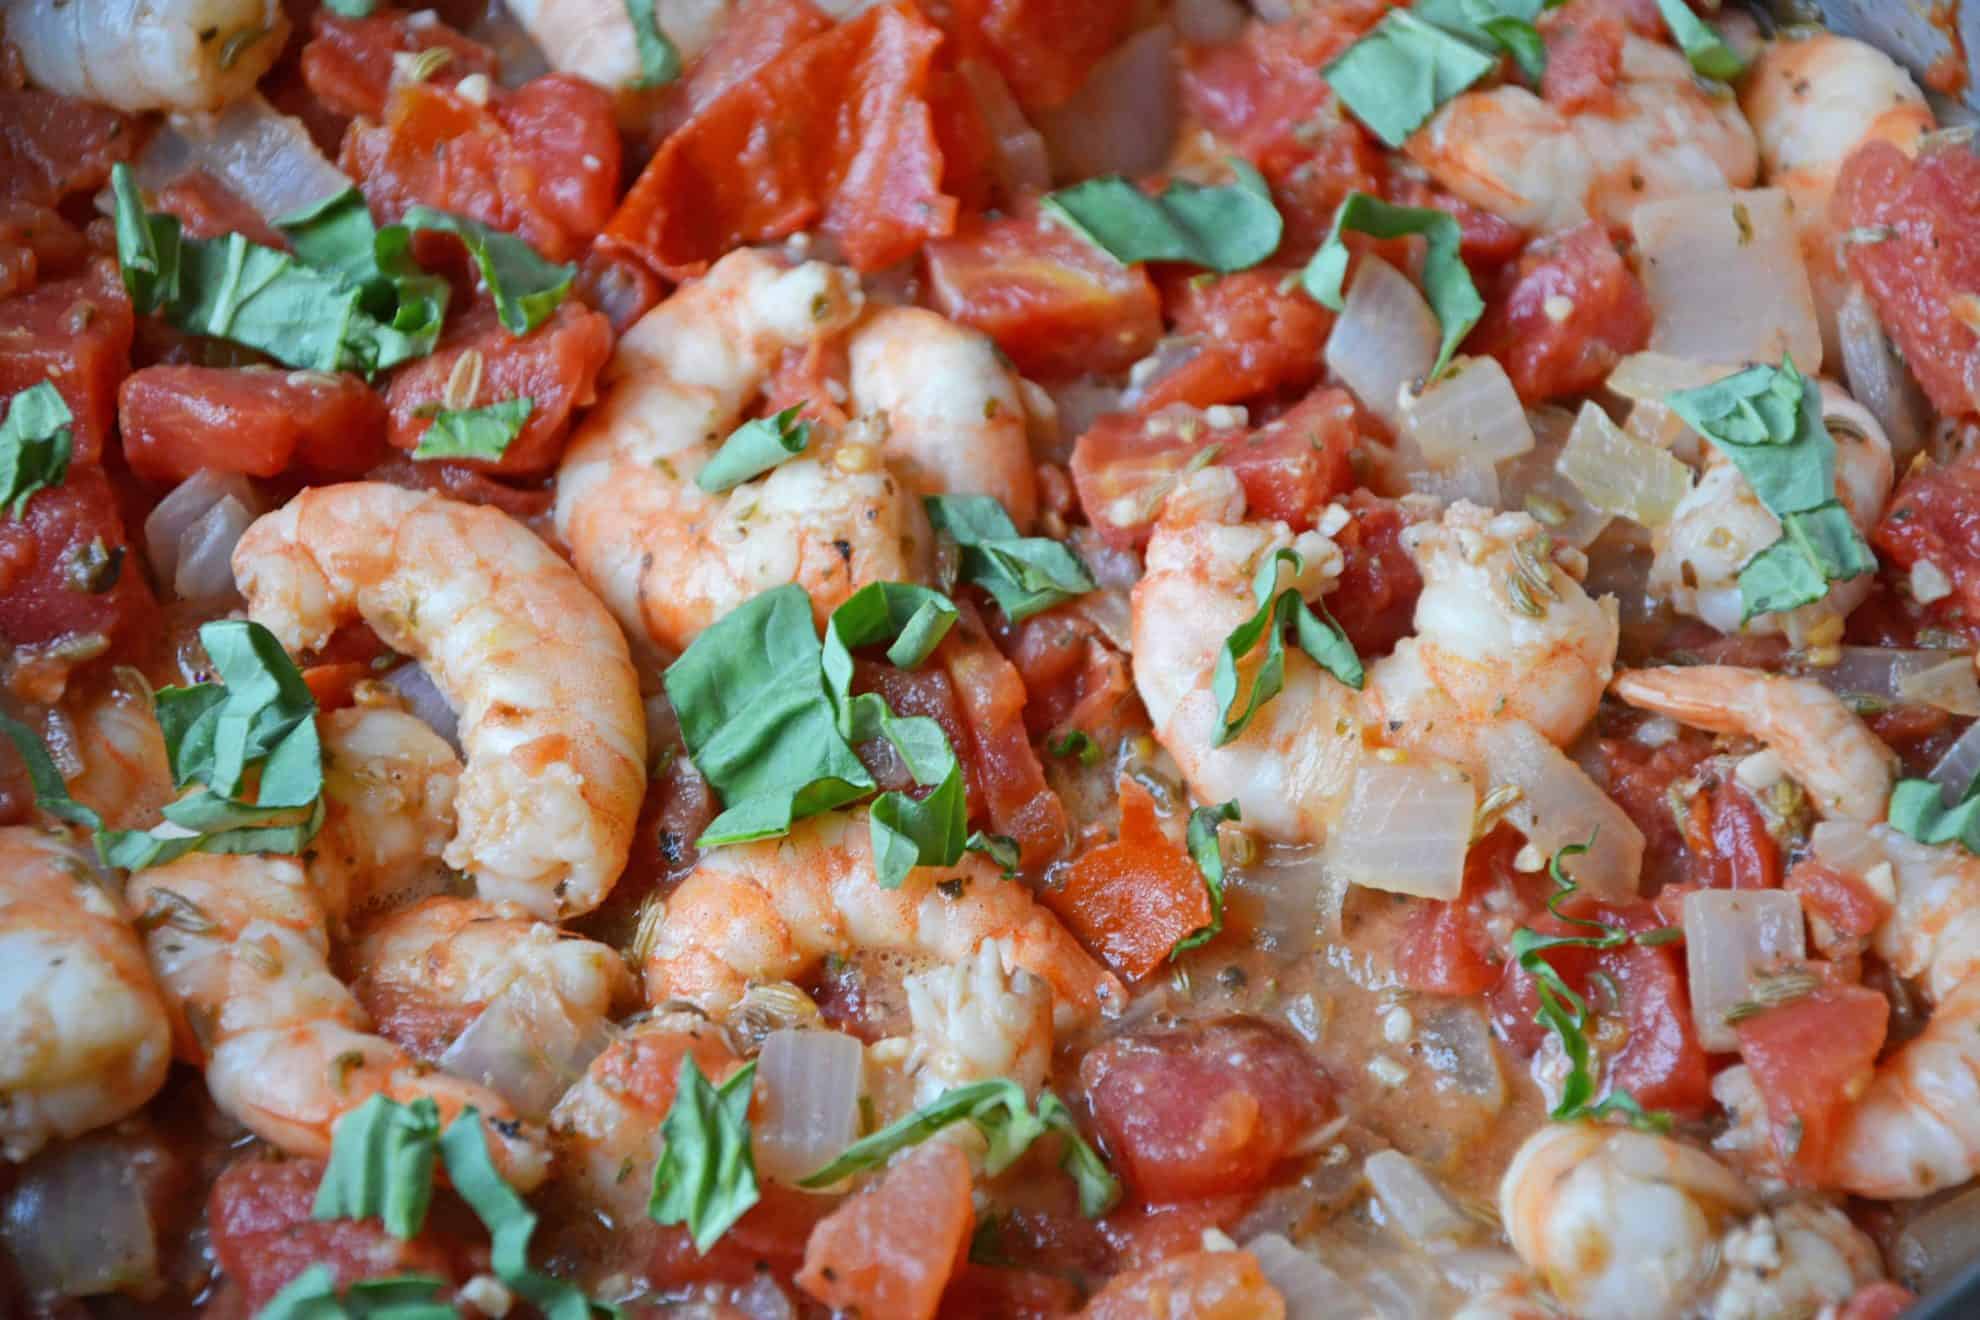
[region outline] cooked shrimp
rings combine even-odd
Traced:
[[[1675,666],[1627,671],[1615,678],[1614,691],[1624,702],[1716,734],[1744,734],[1765,743],[1779,758],[1789,775],[1809,793],[1822,815],[1870,823],[1882,819],[1893,783],[1893,755],[1836,694],[1812,679],[1788,677],[1730,666]]]
[[[325,820],[311,844],[306,864],[313,882],[324,892],[332,909],[359,917],[372,910],[387,910],[402,905],[408,895],[429,890],[443,872],[442,853],[455,831],[454,801],[462,766],[450,747],[428,724],[407,712],[383,706],[361,706],[324,713],[317,722],[323,752]]]
[[[1674,1139],[1611,1126],[1582,1123],[1546,1125],[1522,1145],[1501,1179],[1499,1211],[1513,1247],[1563,1304],[1580,1315],[1652,1319],[1682,1313],[1705,1296],[1718,1268],[1720,1235],[1740,1216],[1751,1215],[1759,1205],[1744,1183],[1710,1156]]]
[[[1822,327],[1826,361],[1841,361],[1835,314],[1846,293],[1839,238],[1828,216],[1829,199],[1843,161],[1859,144],[1886,140],[1909,154],[1921,136],[1935,128],[1932,112],[1908,72],[1880,50],[1847,37],[1818,31],[1803,37],[1768,42],[1741,84],[1741,104],[1757,138],[1764,181],[1788,192]]]
[[[1871,573],[1832,583],[1825,596],[1787,613],[1764,613],[1744,622],[1739,574],[1749,561],[1783,535],[1780,520],[1763,506],[1733,462],[1713,446],[1708,446],[1701,479],[1680,499],[1669,522],[1653,532],[1654,556],[1648,581],[1654,594],[1724,633],[1782,634],[1799,643],[1819,627],[1834,627],[1867,598],[1875,582]],[[1894,482],[1891,443],[1874,417],[1835,385],[1823,382],[1823,413],[1835,442],[1835,493],[1859,531],[1867,536],[1881,514]]]
[[[716,496],[702,491],[692,480],[726,440],[787,349],[808,347],[852,324],[864,300],[853,272],[814,261],[788,269],[762,251],[734,252],[648,313],[620,340],[600,388],[599,403],[578,427],[558,474],[555,520],[578,571],[634,635],[645,634],[667,651],[680,651],[707,625],[769,587],[797,581],[808,590],[821,619],[857,588],[875,580],[921,581],[929,574],[932,538],[918,499],[884,467],[872,445],[849,443],[828,457],[813,451],[783,463],[766,476]]]
[[[100,884],[94,870],[57,835],[23,827],[0,828],[0,1002],[8,1006],[0,1016],[0,1155],[13,1162],[27,1159],[50,1140],[69,1138],[132,1114],[149,1100],[163,1083],[171,1057],[170,1025],[165,1005],[125,911]]]
[[[576,74],[607,89],[626,89],[643,75],[629,7],[621,0],[507,0],[506,8],[525,29],[555,70]],[[656,27],[674,47],[684,65],[702,53],[713,40],[732,9],[732,0],[659,0],[651,7]]]
[[[972,853],[954,867],[915,869],[896,890],[881,889],[875,877],[866,812],[858,809],[805,819],[784,838],[712,850],[672,895],[644,968],[649,1002],[684,1000],[713,1015],[732,1008],[752,981],[797,980],[831,954],[892,951],[943,963],[959,963],[991,939],[1003,940],[1010,960],[1051,987],[1056,1025],[1069,1028],[1125,1002],[1119,982],[1095,963],[1024,885],[1001,879],[994,865]]]
[[[111,829],[145,828],[157,822],[159,809],[176,796],[162,734],[152,712],[149,694],[121,684],[88,702],[65,727],[59,723],[49,731],[51,746],[82,766],[79,774],[67,779],[71,795],[97,812]],[[73,739],[62,737],[72,730]]]
[[[1003,939],[988,939],[963,959],[904,978],[911,1022],[906,1070],[913,1079],[916,1105],[927,1104],[952,1087],[995,1078],[1014,1079],[1034,1094],[1047,1078],[1053,1046],[1052,993],[1042,980],[1014,964]]]
[[[1769,1320],[1784,1316],[1813,1316],[1848,1300],[1860,1287],[1884,1277],[1878,1247],[1836,1207],[1812,1201],[1797,1201],[1775,1207],[1727,1230],[1719,1246],[1724,1271],[1707,1307],[1714,1320]]]
[[[0,0],[7,39],[19,50],[33,83],[62,95],[99,102],[127,111],[212,111],[251,91],[281,53],[291,27],[279,0]]]
[[[1699,87],[1684,56],[1667,46],[1633,35],[1626,38],[1613,103],[1567,114],[1516,83],[1462,94],[1447,103],[1404,149],[1440,183],[1464,200],[1540,233],[1570,227],[1592,216],[1614,230],[1626,228],[1636,205],[1688,194],[1743,187],[1753,183],[1759,162],[1753,133],[1733,100],[1717,98]]]
[[[852,333],[847,344],[851,401],[860,415],[877,420],[882,432],[881,450],[891,470],[919,494],[987,494],[997,497],[1021,531],[1028,530],[1036,512],[1037,496],[1019,381],[987,337],[922,308],[894,307],[873,310]]]
[[[374,482],[309,489],[247,529],[232,560],[251,614],[293,651],[319,647],[338,626],[362,618],[394,649],[418,659],[459,714],[459,738],[467,756],[454,805],[460,825],[443,853],[448,865],[472,874],[484,899],[516,902],[540,916],[555,917],[588,911],[604,899],[625,863],[646,783],[644,714],[624,635],[572,570],[532,533],[500,512]]]
[[[169,865],[137,872],[131,879],[130,903],[151,924],[145,944],[176,1015],[179,1053],[205,1070],[208,1091],[217,1106],[273,1145],[294,1154],[318,1157],[328,1154],[336,1121],[376,1093],[403,1102],[426,1096],[436,1101],[445,1122],[470,1105],[487,1117],[491,1156],[505,1177],[522,1191],[535,1187],[548,1171],[540,1136],[518,1124],[510,1107],[491,1091],[422,1065],[390,1041],[369,1033],[362,1008],[328,965],[330,911],[295,859],[195,853]]]

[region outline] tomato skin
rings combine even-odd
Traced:
[[[21,201],[0,199],[0,300],[32,291],[39,282],[74,273],[86,260],[89,250],[83,235],[67,223],[58,212],[43,205]]]
[[[1766,1010],[1735,1025],[1741,1052],[1766,1105],[1776,1152],[1798,1182],[1819,1182],[1848,1124],[1854,1102],[1868,1084],[1888,1029],[1889,1005],[1882,994],[1862,986],[1830,982],[1803,997]]]
[[[498,69],[493,51],[436,20],[415,24],[410,13],[390,11],[363,18],[344,18],[324,9],[314,15],[312,39],[302,48],[300,68],[304,82],[319,104],[342,116],[382,117],[390,94],[395,53],[416,53],[431,49],[446,49],[449,57],[429,74],[428,81],[446,87],[473,73],[493,77]]]
[[[1133,700],[1133,686],[1124,658],[1106,643],[1092,624],[1083,618],[1052,611],[1000,629],[999,644],[1017,669],[1025,687],[1024,720],[1034,738],[1053,732],[1078,729],[1105,746],[1111,733],[1119,732],[1123,714]]]
[[[1162,1202],[1254,1191],[1265,1184],[1303,1138],[1333,1115],[1334,1087],[1300,1041],[1284,1030],[1257,1019],[1235,1017],[1114,1038],[1087,1054],[1078,1067],[1096,1125],[1127,1184],[1145,1201]]]
[[[1766,819],[1749,794],[1736,783],[1722,780],[1692,799],[1685,833],[1691,856],[1689,879],[1710,887],[1740,889],[1776,888],[1784,875],[1779,844],[1768,829]]]
[[[1143,267],[1118,264],[1057,224],[1034,213],[986,222],[926,245],[925,257],[933,306],[947,317],[988,334],[1025,375],[1059,380],[1088,372],[1122,371],[1150,352],[1163,333],[1159,295]]]
[[[1898,1320],[1902,1314],[1918,1297],[1908,1289],[1887,1279],[1863,1286],[1844,1303],[1838,1315],[1838,1320]]]
[[[463,463],[447,460],[413,460],[403,455],[395,455],[366,474],[367,479],[396,485],[406,489],[435,491],[461,502],[498,508],[524,523],[549,513],[553,497],[550,490],[543,488],[520,489],[493,478]]]
[[[1068,833],[1067,819],[1058,795],[1048,786],[1024,719],[1027,690],[1016,668],[994,646],[974,608],[964,607],[965,613],[939,650],[940,662],[951,681],[966,725],[967,738],[952,742],[965,761],[974,801],[980,804],[992,832],[1017,840],[1024,868],[1041,867],[1064,849]]]
[[[119,413],[125,453],[133,471],[147,480],[173,484],[204,468],[271,478],[293,468],[334,476],[357,476],[384,458],[385,405],[378,395],[355,376],[249,367],[152,366],[128,376],[119,392]]]
[[[1970,222],[1980,204],[1980,160],[1961,143],[1924,150],[1913,160],[1889,142],[1871,140],[1854,151],[1843,163],[1830,204],[1830,218],[1838,232],[1881,226],[1879,241],[1847,244],[1848,271],[1865,287],[1884,326],[1938,413],[1957,416],[1980,410],[1980,334],[1973,322],[1973,290],[1980,287],[1980,234]]]
[[[1923,559],[1944,572],[1954,585],[1952,593],[1926,607],[1926,616],[1940,626],[1960,631],[1969,637],[1980,636],[1980,455],[1968,453],[1945,465],[1916,464],[1903,478],[1870,540],[1890,571],[1906,572]]]
[[[1483,926],[1479,906],[1487,892],[1514,879],[1512,860],[1524,845],[1524,839],[1508,827],[1500,826],[1472,846],[1466,856],[1463,889],[1459,899],[1449,901],[1419,900],[1413,903],[1396,952],[1396,972],[1405,987],[1427,993],[1460,996],[1482,994],[1499,981],[1504,967],[1493,956],[1490,939]]]
[[[37,90],[0,90],[0,199],[53,206],[74,193],[97,190],[106,185],[113,165],[130,159],[139,144],[138,121],[108,107]]]
[[[926,239],[952,233],[958,205],[939,189],[944,165],[926,95],[941,31],[909,7],[888,4],[814,37],[733,85],[662,144],[611,219],[606,236],[672,277],[691,273],[738,245],[783,237],[802,228],[816,227],[838,239],[850,264],[866,272],[908,258]]]
[[[1332,538],[1343,552],[1344,566],[1338,584],[1323,600],[1331,615],[1364,660],[1388,654],[1413,628],[1414,607],[1422,588],[1422,579],[1413,559],[1401,543],[1401,533],[1413,521],[1399,503],[1355,488],[1343,502],[1351,522]]]
[[[1092,1298],[1080,1315],[1088,1320],[1140,1320],[1152,1316],[1189,1316],[1196,1320],[1282,1320],[1287,1313],[1284,1298],[1265,1277],[1255,1257],[1247,1251],[1195,1251],[1173,1256],[1118,1276]]]
[[[1204,408],[1281,392],[1303,391],[1318,383],[1323,370],[1322,355],[1334,315],[1298,288],[1296,271],[1269,266],[1207,280],[1192,278],[1177,281],[1166,300],[1173,335],[1201,337],[1199,349],[1189,361],[1153,385],[1144,399],[1143,409],[1151,411],[1174,402]]]
[[[1596,389],[1622,357],[1647,345],[1654,318],[1647,295],[1600,225],[1591,220],[1572,230],[1537,238],[1502,275],[1477,328],[1467,340],[1468,351],[1494,356],[1504,366],[1522,400],[1529,403]]]
[[[1188,852],[1160,829],[1152,796],[1136,780],[1123,776],[1119,781],[1120,821],[1119,838],[1090,848],[1073,861],[1061,887],[1040,890],[1041,899],[1087,947],[1097,952],[1116,973],[1133,982],[1164,966],[1177,942],[1210,922],[1212,912],[1204,882]]]
[[[921,1146],[905,1159],[891,1166],[876,1186],[851,1198],[815,1227],[806,1243],[804,1263],[796,1282],[803,1291],[835,1311],[905,1320],[933,1320],[947,1282],[965,1260],[974,1223],[968,1160],[955,1146],[938,1142]]]
[[[1093,65],[1129,34],[1139,9],[1133,0],[956,0],[953,13],[962,50],[992,62],[1026,111],[1061,105],[1080,89]]]
[[[113,644],[134,634],[152,615],[156,607],[125,531],[116,498],[101,468],[72,461],[63,485],[33,494],[20,518],[0,514],[0,641],[18,647],[40,647],[98,634]],[[109,556],[122,556],[113,574],[107,566],[92,578],[80,577],[98,541]]]
[[[833,23],[808,0],[752,0],[732,10],[710,44],[678,80],[663,89],[648,119],[649,140],[658,144],[733,87],[751,77],[763,67],[831,27]]]
[[[118,385],[129,371],[135,320],[114,261],[98,260],[83,275],[40,284],[34,291],[0,302],[0,398],[7,398],[44,381],[53,384],[73,413],[73,462],[88,464],[98,461],[116,418]]]
[[[500,324],[491,305],[481,304],[449,326],[440,348],[430,356],[407,365],[394,374],[385,394],[390,413],[389,443],[398,450],[415,450],[431,426],[430,413],[446,401],[448,385],[460,360],[468,351],[481,355],[481,386],[465,406],[478,407],[513,398],[529,398],[533,405],[527,421],[498,460],[462,459],[463,466],[491,474],[523,476],[544,474],[560,460],[574,410],[594,401],[596,378],[611,356],[613,335],[607,318],[567,299],[541,326],[519,338]]]

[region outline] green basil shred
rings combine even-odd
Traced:
[[[1668,29],[1696,73],[1704,77],[1729,82],[1739,77],[1745,68],[1745,62],[1719,35],[1682,0],[1657,0],[1657,7]]]
[[[1365,682],[1364,669],[1351,644],[1322,606],[1318,615],[1294,586],[1275,591],[1280,563],[1287,564],[1295,576],[1303,570],[1302,556],[1288,548],[1280,548],[1262,562],[1255,575],[1253,589],[1258,608],[1252,617],[1229,634],[1219,652],[1213,671],[1212,693],[1218,704],[1220,725],[1214,746],[1223,746],[1241,734],[1258,710],[1284,687],[1285,634],[1290,627],[1299,648],[1336,679],[1359,691]],[[1250,694],[1241,712],[1232,713],[1241,691],[1237,662],[1256,648],[1262,639],[1266,646],[1266,654],[1252,682]]]
[[[648,1214],[656,1224],[686,1224],[698,1253],[704,1254],[760,1197],[747,1118],[757,1064],[750,1062],[731,1075],[719,1088],[710,1084],[691,1055],[682,1056],[675,1099],[662,1126],[663,1148],[654,1168]]]
[[[1158,196],[1151,196],[1120,176],[1097,177],[1049,194],[1040,203],[1044,211],[1094,246],[1123,264],[1151,261],[1184,262],[1227,273],[1254,267],[1278,250],[1284,224],[1262,176],[1248,163],[1232,157],[1228,162],[1235,181],[1228,185],[1208,187],[1182,181],[1173,182]]]
[[[1416,0],[1410,12],[1491,55],[1501,51],[1512,57],[1528,80],[1536,85],[1544,75],[1546,64],[1546,44],[1534,24],[1541,13],[1557,6],[1565,0]]]
[[[1304,270],[1301,281],[1310,295],[1335,312],[1345,307],[1345,281],[1350,255],[1342,236],[1349,229],[1383,239],[1419,235],[1426,241],[1422,283],[1425,296],[1442,329],[1439,350],[1430,374],[1433,379],[1444,371],[1457,347],[1482,316],[1485,305],[1460,254],[1462,232],[1456,217],[1442,210],[1391,205],[1366,193],[1354,192],[1344,199],[1336,213],[1327,238]]]
[[[1191,813],[1186,832],[1187,848],[1204,881],[1210,904],[1211,916],[1209,923],[1179,940],[1169,954],[1172,961],[1183,953],[1208,943],[1222,932],[1224,917],[1225,873],[1218,833],[1220,822],[1241,820],[1241,814],[1237,800],[1233,799],[1217,805],[1196,807]]]
[[[43,381],[13,395],[0,416],[0,504],[10,505],[10,515],[18,521],[34,493],[63,484],[72,452],[73,414],[55,386]]]
[[[1910,778],[1899,781],[1893,790],[1888,807],[1888,821],[1894,829],[1922,843],[1930,845],[1957,843],[1970,853],[1980,854],[1980,775],[1976,775],[1949,804],[1940,785],[1928,779]]]
[[[736,428],[694,478],[697,486],[707,493],[720,493],[760,476],[803,452],[808,445],[812,434],[811,422],[797,420],[802,404],[783,410],[771,417],[755,419]]]
[[[533,411],[534,401],[528,397],[518,397],[469,409],[436,411],[412,456],[415,460],[444,459],[500,460],[525,426]]]
[[[1073,729],[1048,743],[1047,749],[1049,754],[1056,757],[1072,757],[1077,759],[1081,765],[1090,767],[1098,763],[1103,752],[1098,743],[1083,730]]]
[[[1097,588],[1083,561],[1066,544],[1045,537],[1023,537],[997,498],[986,495],[944,495],[924,498],[924,506],[935,531],[949,534],[961,549],[962,578],[989,593],[1009,620],[1015,623]]]
[[[1343,104],[1390,148],[1398,148],[1442,106],[1498,67],[1498,57],[1406,10],[1395,10],[1325,67],[1323,76]]]
[[[656,13],[656,0],[625,0],[625,8],[632,27],[642,72],[633,85],[638,88],[649,89],[666,85],[678,79],[683,70],[683,62],[677,48],[659,25]]]
[[[452,1289],[448,1281],[431,1276],[407,1275],[358,1281],[338,1293],[335,1273],[329,1265],[317,1262],[299,1273],[256,1313],[256,1320],[455,1320],[459,1313],[443,1296]]]

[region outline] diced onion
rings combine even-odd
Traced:
[[[1836,314],[1843,374],[1851,395],[1876,419],[1890,441],[1895,469],[1903,473],[1927,442],[1931,410],[1913,376],[1889,343],[1865,290],[1854,282]]]
[[[1505,785],[1519,789],[1519,795],[1505,811],[1505,819],[1524,834],[1530,844],[1549,858],[1569,844],[1590,844],[1590,850],[1569,860],[1567,869],[1580,887],[1599,898],[1621,900],[1636,896],[1645,841],[1643,834],[1622,808],[1600,789],[1576,763],[1523,720],[1488,721],[1477,732],[1494,791]]]
[[[157,1280],[159,1262],[155,1232],[128,1146],[96,1135],[51,1148],[22,1168],[8,1198],[0,1235],[29,1293],[46,1297],[83,1297],[128,1290],[140,1293]]]
[[[1470,781],[1446,767],[1425,763],[1392,763],[1369,757],[1362,762],[1339,821],[1328,837],[1327,867],[1355,885],[1442,900],[1456,899],[1461,889],[1477,796]]]
[[[1194,43],[1210,44],[1231,41],[1241,34],[1247,15],[1245,7],[1236,0],[1176,0],[1173,9],[1174,20],[1179,34],[1183,40]]]
[[[439,1058],[439,1066],[451,1074],[486,1086],[509,1102],[524,1119],[541,1122],[569,1087],[582,1077],[590,1062],[610,1044],[610,1031],[604,1022],[576,1023],[560,997],[532,977],[516,979],[495,997]]]
[[[1362,404],[1393,428],[1399,425],[1402,392],[1429,373],[1437,358],[1441,327],[1422,294],[1407,277],[1379,257],[1363,257],[1323,353],[1326,366],[1349,387]]]
[[[1524,408],[1503,368],[1494,358],[1455,358],[1448,369],[1420,395],[1410,396],[1401,409],[1402,431],[1410,437],[1432,465],[1444,468],[1493,464],[1525,454],[1533,448],[1536,440]]]
[[[1893,1263],[1906,1284],[1922,1294],[1932,1293],[1957,1278],[1980,1256],[1980,1187],[1970,1187],[1916,1214],[1897,1234],[1893,1247]]]
[[[209,603],[231,602],[239,599],[231,563],[234,549],[255,517],[236,497],[227,494],[184,530],[180,538],[173,588],[181,600]]]
[[[834,1030],[778,1030],[767,1037],[759,1056],[759,1076],[765,1088],[762,1117],[756,1123],[753,1138],[757,1166],[768,1176],[791,1184],[825,1166],[859,1135],[859,1098],[863,1081],[864,1048],[856,1038]]]
[[[1811,668],[1807,675],[1843,697],[1879,706],[1894,705],[1917,699],[1906,695],[1908,691],[1918,691],[1921,676],[1950,662],[1964,663],[1971,672],[1972,657],[1966,653],[1943,650],[1841,646],[1835,663]],[[1923,692],[1950,695],[1954,687],[1942,677],[1926,681]]]
[[[260,509],[259,501],[246,477],[203,468],[181,483],[161,499],[144,521],[144,534],[147,557],[158,582],[168,585],[176,584],[181,543],[188,530],[222,500],[230,497],[252,512]]]
[[[1822,863],[1850,875],[1861,877],[1878,865],[1890,860],[1884,844],[1863,824],[1850,821],[1833,820],[1818,822],[1811,831],[1809,841],[1812,854]]]
[[[1557,464],[1557,470],[1575,484],[1592,507],[1654,529],[1667,523],[1692,482],[1690,471],[1671,454],[1651,446],[1617,428],[1599,406],[1591,401],[1583,404]]]
[[[1799,369],[1811,377],[1820,372],[1823,342],[1788,196],[1772,188],[1699,194],[1639,205],[1630,220],[1642,259],[1641,270],[1655,316],[1650,347],[1659,352],[1715,363],[1776,362],[1791,353]]]
[[[1949,803],[1962,794],[1980,771],[1980,722],[1976,722],[1963,733],[1941,757],[1927,777],[1940,786],[1943,795]]]
[[[352,187],[352,181],[323,156],[301,121],[278,112],[256,92],[213,115],[174,115],[154,137],[136,163],[138,182],[147,189],[162,189],[192,169],[204,170],[250,205],[269,223],[306,209]]]
[[[1168,158],[1176,135],[1179,116],[1173,30],[1160,24],[1137,33],[1096,64],[1077,93],[1064,104],[1036,114],[1036,124],[1048,148],[1055,178],[1070,181],[1111,173],[1133,177],[1159,169]]]
[[[1346,1280],[1312,1254],[1301,1250],[1278,1233],[1265,1233],[1252,1238],[1245,1246],[1258,1262],[1261,1272],[1284,1299],[1286,1320],[1359,1320],[1368,1314],[1367,1300]]]
[[[1800,897],[1790,891],[1705,889],[1684,895],[1683,922],[1691,1006],[1699,1040],[1708,1051],[1729,1052],[1738,1049],[1738,1036],[1726,1016],[1731,1009],[1752,999],[1757,974],[1805,955],[1804,928]]]
[[[1389,1224],[1414,1246],[1428,1250],[1449,1245],[1475,1233],[1478,1227],[1414,1161],[1394,1150],[1372,1153],[1364,1163],[1364,1174]]]
[[[1452,1087],[1479,1102],[1485,1113],[1496,1113],[1503,1107],[1507,1096],[1506,1083],[1493,1042],[1492,1030],[1481,1007],[1474,1001],[1426,998],[1415,1014],[1415,1034],[1411,1045],[1422,1061]]]
[[[1556,469],[1574,418],[1562,408],[1544,407],[1529,411],[1529,421],[1537,442],[1532,450],[1499,465],[1500,508],[1526,512],[1545,527],[1556,543],[1581,548],[1589,546],[1613,520],[1611,515],[1591,505],[1578,487]]]
[[[1051,184],[1050,164],[1044,138],[1025,116],[1002,76],[994,67],[980,60],[963,60],[958,67],[972,93],[993,142],[996,179],[1005,196],[1014,199],[1028,193],[1048,190]]]
[[[1665,401],[1674,392],[1708,385],[1732,373],[1733,368],[1644,351],[1622,359],[1605,384],[1610,392],[1631,404],[1623,425],[1627,434],[1657,449],[1669,451],[1682,462],[1695,467],[1702,459],[1705,442]]]
[[[458,715],[449,701],[440,691],[429,673],[418,663],[407,663],[392,670],[384,676],[384,683],[395,690],[410,712],[430,727],[449,744],[457,755],[463,754],[458,729]]]
[[[1980,682],[1976,682],[1974,661],[1971,656],[1962,654],[1944,658],[1928,667],[1901,675],[1897,681],[1898,696],[1903,702],[1932,706],[1956,715],[1968,717],[1980,716]]]

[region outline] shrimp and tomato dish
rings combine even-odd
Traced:
[[[0,0],[0,1314],[34,1316],[1331,1320],[1352,1317],[1890,1320],[1980,1258],[1980,170],[1956,69],[1917,74],[1851,37],[1696,0],[435,0]]]

